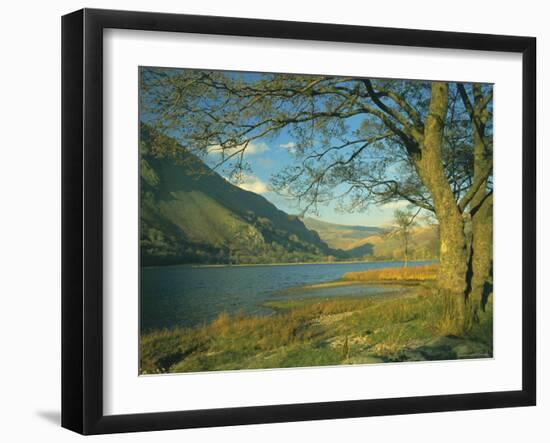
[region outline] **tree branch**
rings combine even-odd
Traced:
[[[488,178],[491,172],[491,168],[487,168],[483,173],[478,175],[474,181],[472,185],[460,201],[458,205],[461,212],[463,212],[470,202],[474,197],[478,191]]]
[[[399,122],[403,127],[408,136],[413,138],[417,143],[421,142],[420,132],[410,125],[410,124],[404,116],[397,111],[392,109],[380,100],[380,94],[374,90],[372,83],[370,79],[363,79],[363,82],[370,96],[375,104],[384,112]],[[400,100],[404,102],[404,98]]]

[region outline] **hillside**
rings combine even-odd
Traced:
[[[385,231],[381,228],[377,227],[359,226],[336,224],[323,221],[310,217],[306,217],[302,220],[308,229],[316,231],[324,242],[326,242],[331,248],[345,250],[353,249],[353,244],[370,236],[382,233]]]
[[[339,256],[344,258],[353,259],[364,258],[378,260],[399,260],[403,258],[402,244],[400,236],[389,228],[333,224],[309,217],[305,217],[303,221],[308,228],[317,232],[322,240],[328,244],[331,248],[340,249]],[[432,259],[437,257],[438,245],[438,237],[437,228],[432,226],[420,226],[412,229],[409,247],[410,253],[410,259]]]
[[[385,233],[370,236],[352,243],[349,250],[347,252],[351,253],[359,251],[363,248],[371,249],[373,258],[381,260],[390,260],[394,259],[399,260],[403,258],[403,249],[402,240],[399,234],[395,232],[390,231]],[[436,226],[420,226],[413,229],[410,235],[409,246],[409,259],[413,260],[432,259],[437,258],[439,249],[438,234],[438,230]]]
[[[198,158],[190,154],[178,154],[177,160],[172,156],[165,158],[155,155],[149,129],[142,125],[140,147],[140,188],[141,204],[140,221],[141,225],[140,240],[142,265],[153,265],[179,263],[255,263],[290,262],[320,260],[330,253],[330,249],[319,237],[316,232],[311,231],[296,217],[279,210],[263,197],[235,186],[213,171]],[[174,143],[173,139],[160,137],[160,143]],[[159,143],[159,137],[155,137],[155,143]]]

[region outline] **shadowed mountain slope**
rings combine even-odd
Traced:
[[[154,265],[178,263],[259,263],[290,262],[320,260],[331,252],[316,232],[309,230],[298,217],[289,215],[278,209],[263,197],[235,186],[215,172],[194,155],[182,152],[164,157],[155,154],[158,143],[175,144],[171,138],[159,136],[151,137],[151,130],[142,124],[140,142],[140,187],[141,257],[143,265]]]

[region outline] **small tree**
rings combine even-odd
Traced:
[[[403,248],[404,254],[404,264],[405,268],[408,264],[410,238],[411,230],[415,225],[415,219],[420,211],[420,208],[417,212],[413,213],[410,211],[397,209],[394,213],[394,223],[396,226],[396,230],[400,236],[402,241]]]

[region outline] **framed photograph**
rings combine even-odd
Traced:
[[[62,426],[83,434],[93,434],[536,405],[536,259],[535,38],[233,18],[84,9],[62,17],[62,157],[63,161]]]

